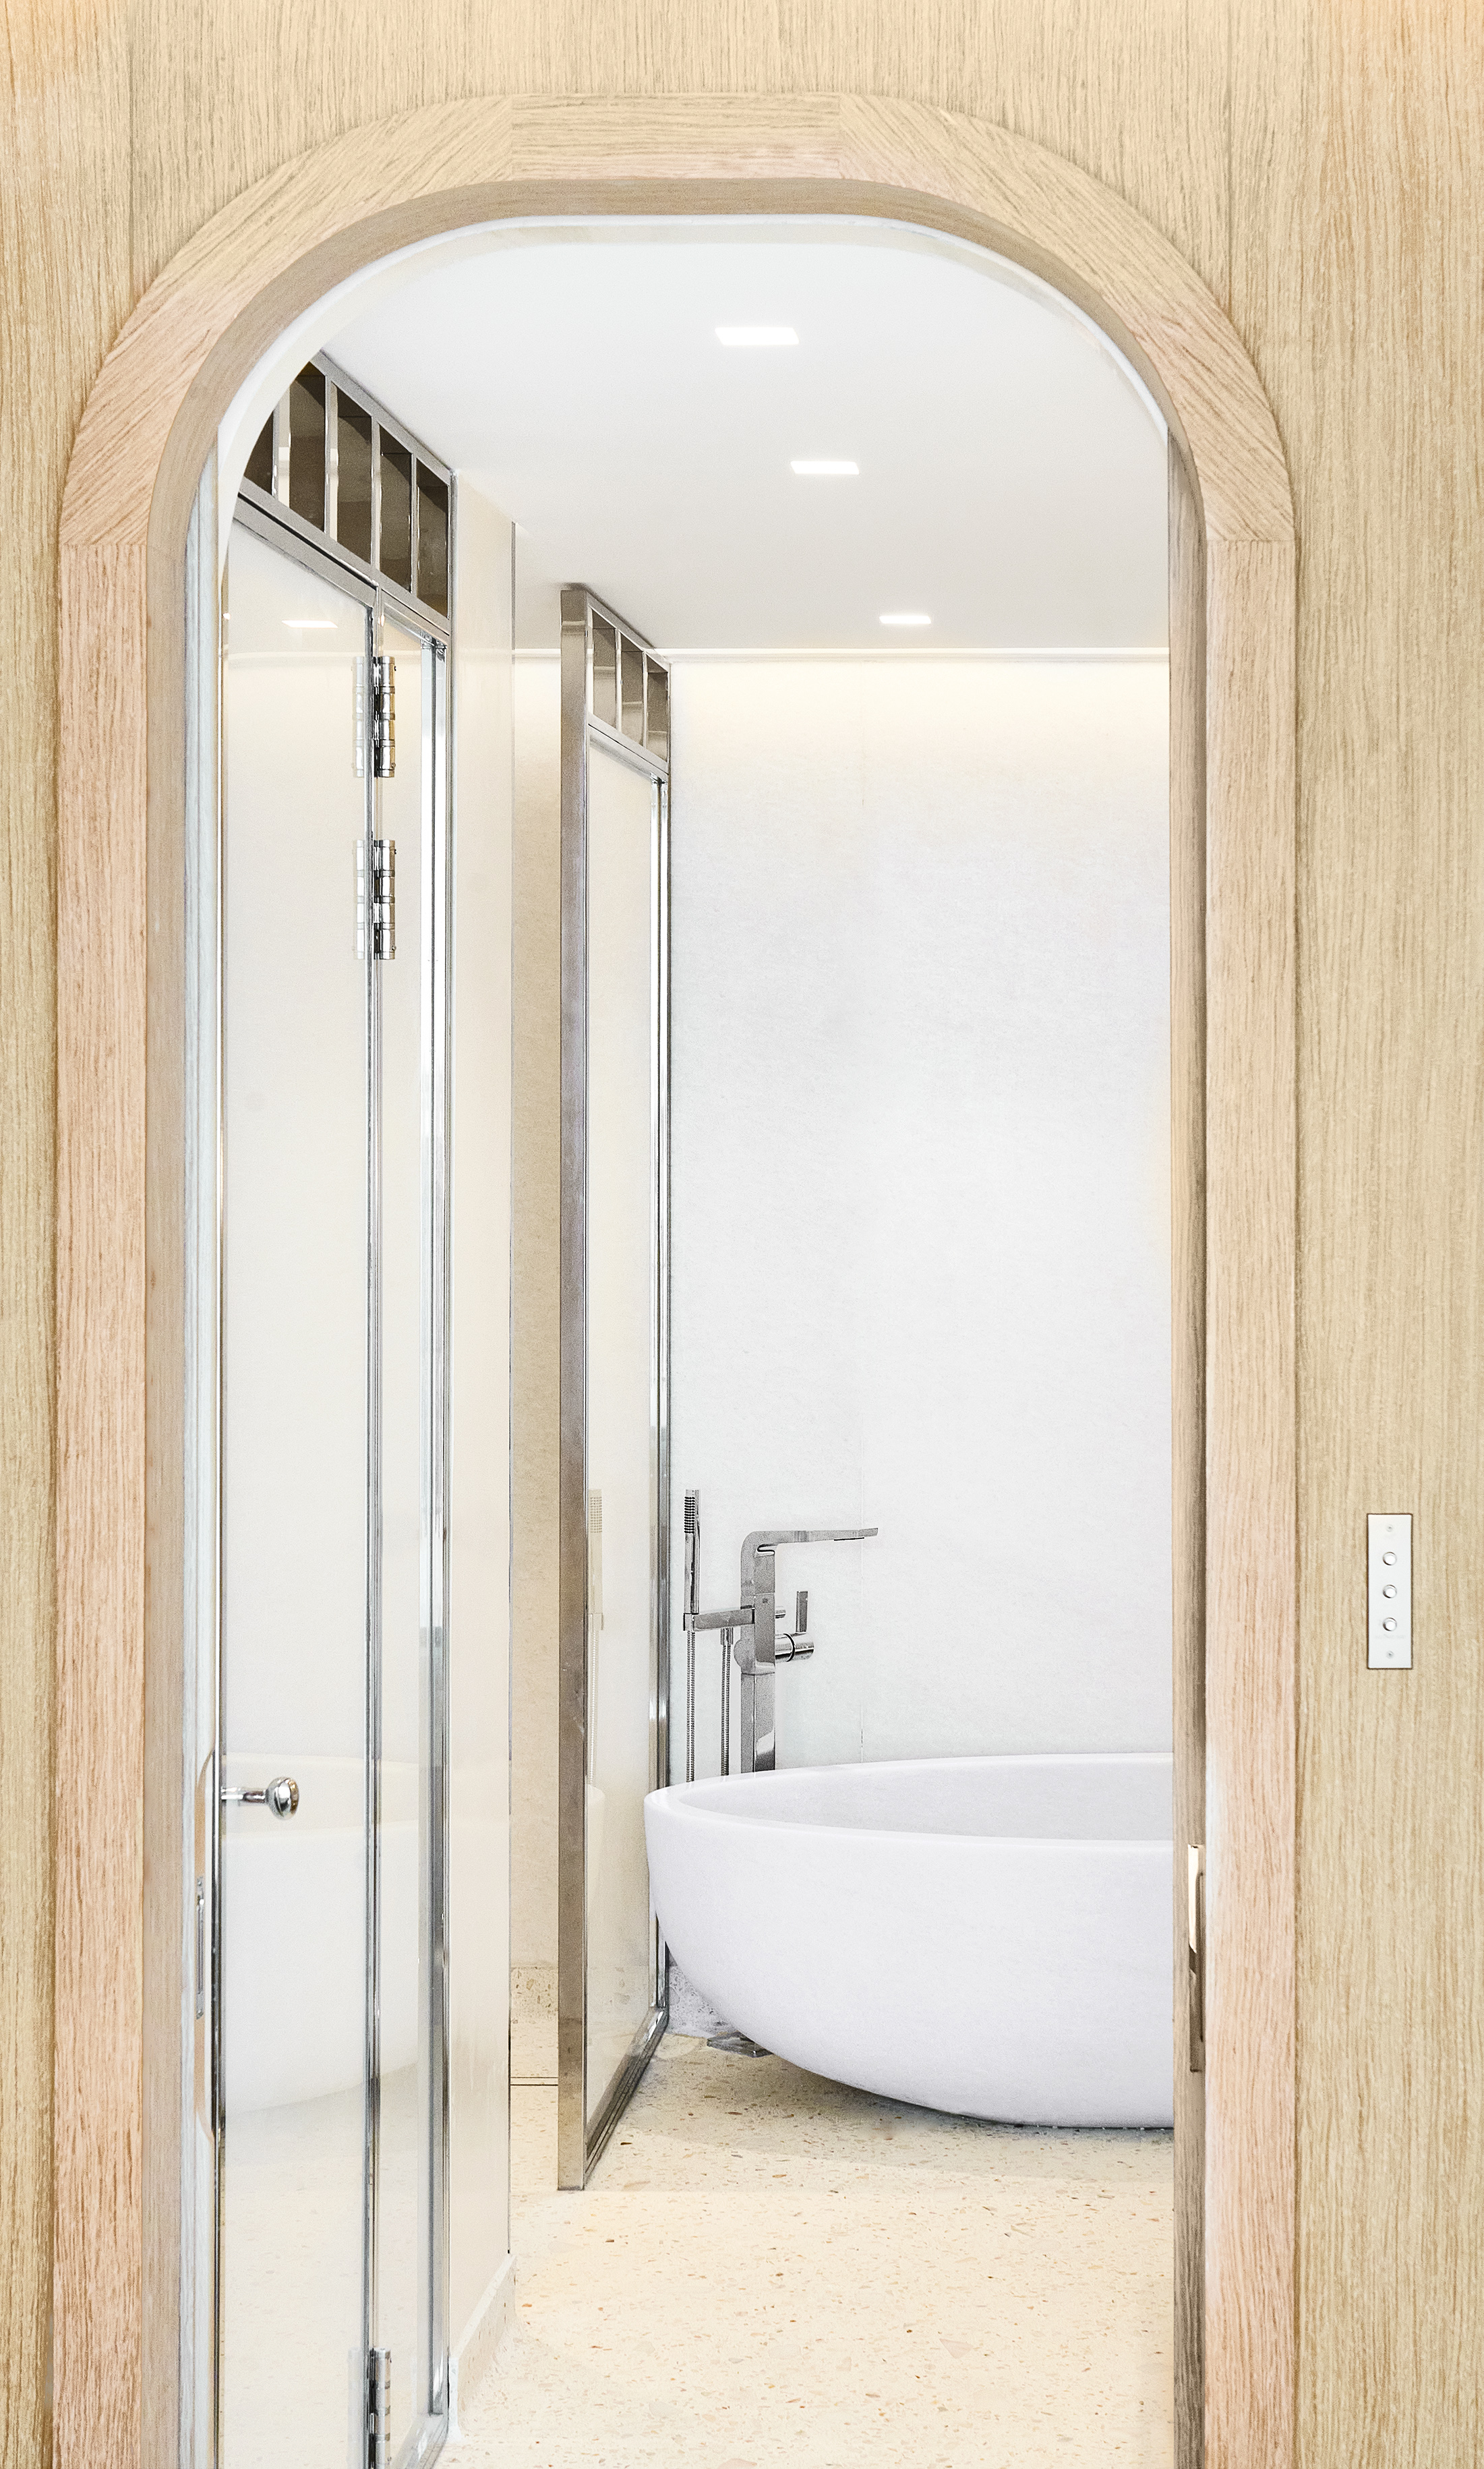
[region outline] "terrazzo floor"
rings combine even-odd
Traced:
[[[542,2085],[513,2092],[515,2321],[479,2390],[464,2405],[454,2457],[468,2469],[1165,2469],[1172,2461],[1172,2143],[1168,2134],[1039,2132],[952,2118],[852,2091],[771,2059],[723,2055],[674,2034],[666,2038],[588,2188],[579,2196],[555,2191],[556,2091]]]

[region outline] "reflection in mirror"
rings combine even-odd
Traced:
[[[294,379],[288,396],[290,445],[289,478],[289,504],[292,512],[319,530],[324,527],[326,513],[326,381],[321,371],[309,363]]]
[[[670,750],[670,683],[668,671],[652,659],[646,662],[647,704],[645,726],[645,744],[656,757],[668,761]]]
[[[419,509],[417,597],[443,615],[447,613],[448,571],[448,487],[420,457],[416,473]]]
[[[379,568],[388,579],[409,592],[412,588],[412,454],[382,429],[379,440],[380,507]]]
[[[642,649],[627,635],[621,635],[622,681],[622,731],[636,742],[643,741],[645,709],[644,674],[645,661]]]
[[[592,620],[592,707],[594,716],[608,727],[618,727],[618,649],[615,629],[595,614]]]
[[[374,563],[373,510],[373,416],[340,390],[337,394],[337,445],[336,530],[340,543],[368,564]]]
[[[271,414],[256,439],[249,454],[244,473],[245,480],[267,493],[272,493],[274,472],[274,420]]]

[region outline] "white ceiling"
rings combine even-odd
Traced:
[[[961,243],[892,224],[817,218],[537,225],[464,237],[458,252],[411,261],[404,283],[327,339],[331,355],[517,521],[517,640],[525,647],[556,646],[559,585],[585,582],[654,643],[671,648],[1154,648],[1167,642],[1165,427],[1129,367],[1078,312],[1028,276]],[[791,325],[797,348],[724,349],[718,325]],[[855,459],[859,478],[796,478],[794,458]],[[929,629],[884,630],[881,611],[925,611]]]

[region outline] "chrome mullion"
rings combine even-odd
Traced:
[[[286,512],[290,507],[292,446],[290,388],[285,388],[275,408],[274,442],[274,496]]]
[[[337,542],[338,522],[338,414],[339,389],[333,380],[326,379],[325,453],[325,511],[324,533],[328,541]]]
[[[663,1788],[670,1781],[671,1665],[671,1336],[670,948],[671,925],[670,786],[667,774],[656,781],[654,1033],[656,1084],[654,1177],[655,1181],[655,1511],[656,1594],[653,1629],[655,1712],[651,1788]],[[668,2023],[668,1972],[657,1922],[651,1918],[656,2006]]]
[[[561,596],[560,887],[560,1079],[559,1574],[559,1719],[558,2175],[560,2187],[582,2187],[586,2172],[586,2014],[587,1517],[587,975],[586,863],[588,717],[592,700],[592,603],[586,592],[573,588]]]
[[[419,578],[420,526],[418,477],[419,455],[414,451],[409,461],[409,574],[411,593],[416,603]]]
[[[374,417],[372,427],[371,457],[371,568],[380,574],[382,483],[381,476],[381,422]]]
[[[441,1240],[444,1290],[440,1323],[442,1395],[439,1430],[442,1438],[441,1532],[443,1536],[444,1619],[439,1671],[441,1821],[437,1837],[440,1864],[438,1907],[441,1950],[437,2159],[439,2232],[436,2248],[434,2355],[442,2413],[447,2414],[451,2295],[451,1998],[448,1934],[451,1864],[451,1709],[450,1704],[452,1320],[453,1276],[453,1001],[457,862],[455,800],[458,708],[451,643],[434,668],[444,684],[442,754],[435,764],[435,791],[441,806],[437,819],[445,888],[440,912],[445,939],[437,984],[444,1014],[438,1049],[444,1075],[440,1116],[444,1143]],[[457,606],[458,487],[449,475],[447,603],[450,625]]]
[[[367,1047],[366,1099],[367,1212],[366,1238],[367,1528],[366,1609],[366,1947],[364,2358],[363,2384],[371,2351],[377,2343],[379,2313],[380,1900],[381,1681],[381,990],[374,933],[365,937]],[[375,766],[369,741],[365,751],[367,863],[379,821]],[[382,628],[379,606],[368,611],[368,662],[380,651]]]
[[[441,1323],[445,1288],[439,1240],[444,1217],[445,1141],[440,1112],[445,1089],[438,1036],[444,1020],[440,975],[445,941],[440,908],[444,883],[437,788],[439,666],[432,644],[423,636],[419,647],[422,670],[422,742],[418,750],[421,807],[420,1056],[420,1174],[422,1183],[420,1580],[428,1658],[420,1692],[420,1727],[426,1789],[426,1817],[420,1845],[420,1933],[421,2032],[427,2068],[426,2150],[430,2165],[420,2231],[426,2241],[422,2276],[430,2377],[437,2384],[437,2294],[440,2204],[438,2119],[444,1938],[440,1837],[445,1818],[441,1768],[443,1640],[446,1617],[443,1431],[445,1373]],[[420,2415],[433,2407],[434,2391],[417,2396]]]
[[[449,1343],[451,1279],[450,1152],[451,1144],[450,973],[453,869],[449,790],[453,749],[449,708],[451,663],[435,645],[431,659],[433,727],[429,827],[433,850],[432,1091],[433,1143],[430,1246],[434,1276],[430,1335],[432,1549],[430,1712],[431,1992],[430,2144],[433,2164],[430,2210],[429,2344],[435,2413],[447,2411],[450,2128],[450,2022],[447,1937],[449,1706],[448,1667],[450,1553],[448,1473],[450,1396]]]
[[[231,566],[229,556],[221,577],[215,687],[216,698],[214,967],[215,982],[214,1167],[216,1179],[215,1239],[216,1320],[213,1409],[215,1431],[215,1559],[213,1665],[213,1806],[209,1826],[212,1893],[209,2051],[214,2177],[212,2380],[210,2459],[215,2469],[221,2459],[221,2400],[224,2125],[222,2095],[222,1812],[220,1794],[223,1766],[225,1507],[225,1313],[226,1304],[225,925],[226,743],[228,702],[225,687]]]

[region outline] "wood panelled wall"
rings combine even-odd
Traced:
[[[1462,2469],[1484,2454],[1484,1391],[1479,1233],[1484,1170],[1484,10],[1474,0],[5,0],[9,90],[0,98],[0,788],[7,906],[0,953],[0,2465],[36,2469],[48,2457],[57,523],[69,449],[103,354],[144,288],[210,214],[286,159],[353,125],[478,92],[881,93],[993,119],[1067,156],[1120,191],[1176,244],[1221,300],[1267,383],[1294,479],[1299,533],[1300,1549],[1299,2453],[1306,2469]],[[1364,1671],[1362,1548],[1367,1509],[1417,1514],[1416,1671]]]

